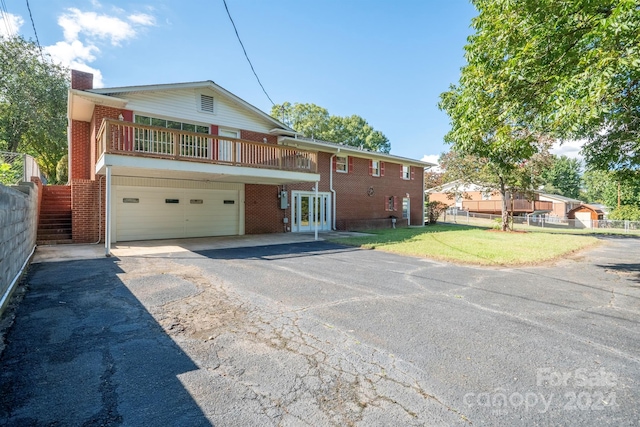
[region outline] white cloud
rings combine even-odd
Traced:
[[[67,67],[81,71],[89,72],[94,75],[94,87],[103,87],[103,81],[102,72],[88,64],[96,60],[101,51],[98,45],[105,42],[117,47],[123,42],[136,38],[142,28],[155,25],[155,16],[143,13],[136,13],[126,16],[126,11],[114,8],[111,14],[98,13],[91,11],[83,11],[77,8],[68,8],[58,19],[58,23],[62,28],[64,36],[64,41],[60,41],[53,45],[45,47],[45,51],[56,61]],[[104,7],[98,0],[92,0],[91,3],[96,10]]]
[[[93,45],[84,45],[80,40],[75,40],[71,42],[62,41],[58,42],[54,45],[45,47],[43,50],[51,56],[54,61],[62,64],[70,68],[91,73],[94,75],[94,87],[103,87],[102,73],[98,70],[88,65],[88,63],[92,62],[96,59],[96,55],[100,53],[99,48]]]
[[[581,156],[580,151],[585,143],[585,140],[572,140],[568,141],[556,142],[551,149],[550,152],[558,156],[564,155],[570,158],[574,158],[578,159],[582,161],[583,157]]]
[[[20,16],[9,13],[5,13],[0,11],[0,37],[4,37],[17,35],[21,27],[24,23],[24,19]]]
[[[136,31],[132,25],[125,21],[117,17],[100,14],[93,12],[83,12],[76,8],[69,8],[68,12],[59,17],[58,23],[63,29],[65,40],[70,42],[78,39],[81,32],[90,38],[107,39],[115,46],[119,45],[123,41],[135,37]]]
[[[137,14],[133,14],[128,17],[129,21],[133,22],[135,24],[146,26],[154,26],[155,24],[155,18],[152,16],[147,14],[141,13]]]

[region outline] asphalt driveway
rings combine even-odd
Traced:
[[[132,255],[115,258],[41,263],[32,265],[14,323],[5,338],[7,344],[0,359],[0,425],[146,425],[285,426],[362,425],[512,426],[516,425],[639,426],[640,411],[640,239],[607,237],[599,247],[553,265],[532,268],[498,269],[468,267],[320,242],[307,242],[269,246]]]

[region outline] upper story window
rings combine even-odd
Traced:
[[[189,132],[193,132],[200,133],[209,134],[210,130],[209,126],[198,125],[163,119],[139,115],[135,115],[135,123],[151,126],[162,127],[170,129],[181,130]]]
[[[378,177],[380,176],[380,163],[382,162],[375,160],[371,160],[371,176]]]
[[[402,179],[409,180],[411,177],[410,170],[410,166],[404,165],[402,167]]]
[[[348,173],[348,156],[337,156],[335,157],[336,161],[336,172],[347,173]]]

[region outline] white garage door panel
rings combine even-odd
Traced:
[[[116,241],[231,235],[239,234],[239,205],[238,190],[201,190],[143,187],[131,187],[119,186],[115,190]],[[138,199],[138,203],[123,203],[125,198]],[[177,199],[180,203],[166,203],[166,199]]]

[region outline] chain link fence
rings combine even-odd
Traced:
[[[616,220],[587,220],[571,219],[540,215],[529,215],[525,216],[513,216],[513,225],[518,225],[520,229],[529,227],[538,228],[567,229],[578,229],[591,230],[595,232],[599,230],[616,231],[627,233],[640,233],[640,221]],[[454,208],[449,208],[440,215],[439,222],[487,226],[496,226],[501,224],[501,215],[483,214],[470,212]]]
[[[33,157],[26,154],[10,152],[0,151],[0,183],[6,185],[13,185],[22,181],[29,182],[33,176],[42,178],[39,166]]]

